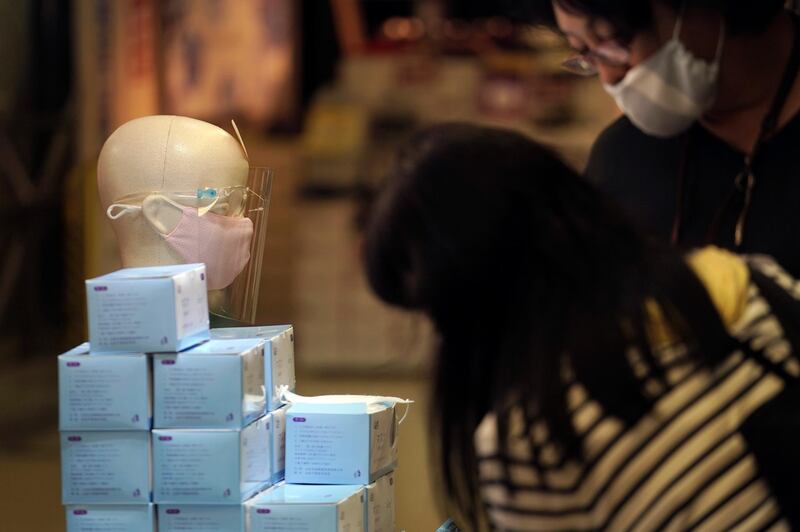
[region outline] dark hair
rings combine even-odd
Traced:
[[[725,21],[727,30],[731,35],[760,33],[764,31],[784,7],[784,0],[657,0],[677,11],[683,6],[700,6],[720,11]],[[585,14],[591,18],[602,18],[608,20],[617,31],[620,39],[624,41],[630,39],[637,33],[652,27],[653,17],[650,0],[554,0],[558,4],[569,11]],[[552,0],[506,0],[508,13],[518,20],[555,26]]]
[[[695,342],[708,360],[718,361],[727,351],[724,329],[705,290],[677,252],[645,239],[608,201],[549,150],[512,131],[449,123],[415,135],[401,150],[384,190],[379,194],[366,226],[364,255],[367,275],[372,288],[384,301],[410,309],[422,309],[431,316],[439,336],[431,425],[446,491],[461,513],[474,522],[482,512],[477,497],[477,476],[473,437],[478,424],[489,411],[498,414],[500,449],[504,449],[509,407],[520,406],[527,420],[544,418],[567,456],[581,457],[580,445],[567,411],[563,373],[565,363],[607,411],[633,424],[651,405],[624,354],[630,345],[638,349],[657,377],[664,380],[646,339],[646,302],[656,301],[679,336]]]

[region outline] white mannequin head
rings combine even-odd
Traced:
[[[125,195],[158,191],[192,191],[198,188],[240,186],[247,184],[249,164],[241,145],[233,136],[217,126],[187,117],[158,115],[135,119],[120,126],[106,141],[99,155],[97,173],[99,195],[103,211]],[[171,232],[181,219],[182,210],[160,196],[150,196],[142,203],[141,216],[122,216],[111,222],[116,235],[124,268],[182,263],[182,258],[168,245],[162,236]]]

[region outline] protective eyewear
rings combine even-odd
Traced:
[[[561,63],[561,67],[571,73],[585,77],[597,75],[599,64],[618,68],[627,66],[630,58],[630,53],[628,49],[614,42],[606,42],[592,50],[587,49],[567,59]]]
[[[129,194],[118,199],[115,204],[129,204],[135,202],[139,203],[149,196],[155,194],[161,195],[181,205],[198,209],[198,215],[202,216],[208,212],[224,216],[235,217],[243,216],[252,211],[263,209],[264,199],[257,193],[246,186],[238,185],[218,188],[212,187],[199,188],[192,191],[155,191]],[[248,198],[257,198],[259,206],[254,209],[247,209]]]

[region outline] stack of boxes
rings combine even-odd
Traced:
[[[146,532],[155,529],[155,510],[152,502],[151,449],[152,391],[152,363],[146,353],[152,351],[177,351],[204,341],[209,337],[205,269],[201,263],[177,266],[123,270],[86,282],[87,304],[89,312],[90,341],[59,357],[60,422],[62,463],[62,500],[66,507],[68,531],[83,531],[108,529]]]
[[[180,353],[154,354],[154,428],[152,432],[153,451],[154,501],[157,505],[160,532],[198,530],[241,532],[246,531],[244,503],[257,493],[283,479],[285,444],[285,410],[278,398],[278,387],[294,388],[294,366],[293,331],[290,325],[276,328],[247,328],[234,331],[212,331],[212,340]]]
[[[366,398],[334,396],[328,399],[297,397],[286,413],[286,481],[257,496],[248,503],[248,519],[252,532],[281,530],[394,532],[395,528],[394,495],[394,469],[397,463],[397,423],[395,407],[391,402],[371,401]]]
[[[60,425],[62,453],[62,498],[66,508],[68,532],[160,532],[194,531],[217,532],[304,530],[319,532],[394,532],[394,469],[397,457],[395,406],[367,402],[282,404],[281,393],[294,389],[294,333],[291,326],[246,327],[209,330],[205,269],[201,263],[163,267],[126,269],[86,282],[91,341],[59,356]]]

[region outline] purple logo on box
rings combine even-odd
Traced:
[[[255,511],[260,514],[270,514],[271,512],[271,510],[267,508],[259,508]]]
[[[165,359],[161,361],[162,365],[173,365],[175,364],[175,360],[173,359]]]
[[[170,508],[166,510],[166,513],[172,515],[180,514],[180,510],[176,508]]]
[[[201,280],[205,280],[205,275],[206,274],[202,273],[200,275]]]
[[[85,515],[88,513],[87,510],[83,509],[75,509],[77,510],[73,510],[73,514],[76,515]]]
[[[79,436],[69,436],[68,439],[68,441],[73,442],[78,442],[82,441],[82,438]]]
[[[293,416],[292,421],[297,422],[306,422],[306,418],[302,417],[294,417]]]
[[[67,367],[78,367],[80,366],[80,362],[67,362]]]
[[[159,441],[172,441],[172,437],[170,436],[159,436]]]
[[[101,291],[107,291],[107,286],[95,286],[93,289],[98,292]]]

